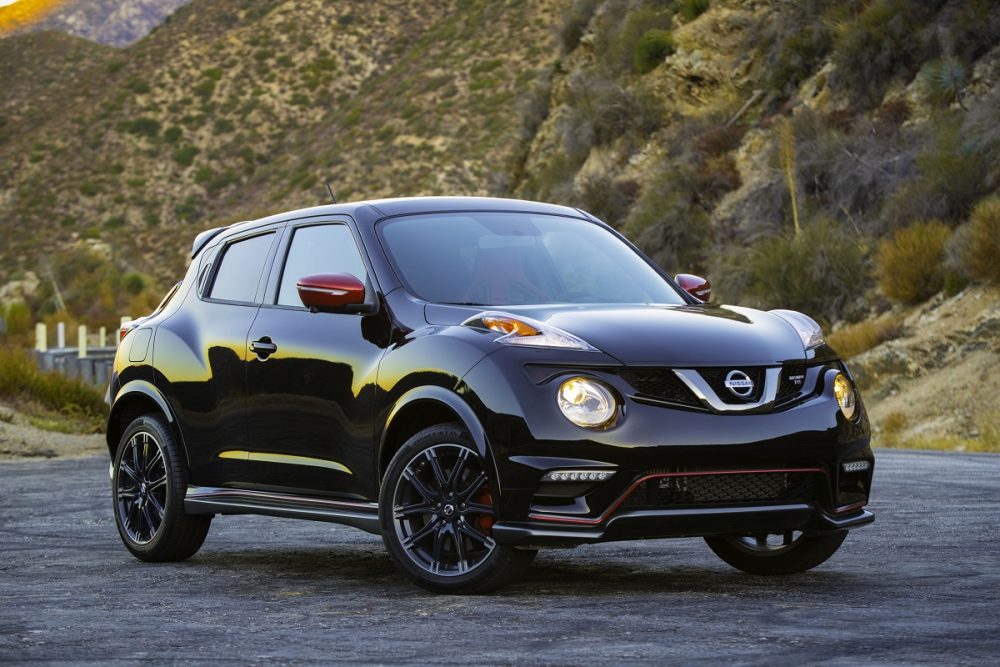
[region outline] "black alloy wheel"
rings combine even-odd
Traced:
[[[443,425],[424,430],[409,440],[393,458],[384,480],[380,501],[380,518],[384,541],[396,565],[410,578],[420,585],[437,592],[476,593],[496,589],[524,569],[535,555],[534,551],[519,550],[497,544],[491,534],[496,515],[496,497],[482,458],[460,425]]]
[[[146,415],[133,420],[121,438],[112,468],[112,486],[116,525],[123,542],[132,554],[143,561],[158,562],[184,560],[198,551],[207,535],[212,516],[190,516],[184,513],[183,504],[187,486],[185,461],[177,446],[173,433],[161,416]]]
[[[814,568],[829,559],[839,548],[846,538],[847,530],[817,535],[807,535],[799,531],[788,531],[778,534],[733,535],[706,537],[705,541],[715,554],[728,564],[749,574],[771,575],[794,574]]]

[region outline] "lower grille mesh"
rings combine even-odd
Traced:
[[[675,507],[712,506],[746,503],[781,503],[811,501],[817,499],[817,474],[809,472],[763,472],[759,473],[732,473],[652,478],[639,485],[626,499],[622,506],[623,509],[663,509]]]

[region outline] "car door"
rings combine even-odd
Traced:
[[[155,342],[156,384],[164,392],[182,426],[189,458],[192,484],[205,486],[222,486],[242,483],[246,476],[246,372],[247,334],[258,311],[263,290],[265,270],[276,251],[281,229],[271,227],[249,231],[206,251],[202,259],[197,282],[182,308],[158,328]]]
[[[313,274],[350,273],[366,284],[366,299],[374,304],[373,283],[348,219],[289,224],[269,282],[269,292],[251,328],[247,368],[249,468],[255,486],[266,489],[362,498],[371,490],[374,401],[377,366],[385,348],[371,334],[372,321],[378,316],[353,313],[311,312],[301,304],[296,287],[297,279]]]

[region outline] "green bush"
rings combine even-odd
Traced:
[[[799,236],[787,234],[759,241],[744,250],[736,249],[716,263],[717,273],[711,277],[726,298],[738,297],[761,308],[787,308],[797,310],[828,322],[837,320],[863,294],[866,269],[866,251],[864,241],[833,219],[818,218],[805,223]]]
[[[122,277],[122,286],[129,294],[136,295],[142,292],[147,286],[147,281],[139,272],[129,272]]]
[[[192,165],[196,156],[201,152],[196,146],[186,145],[176,150],[173,156],[174,160],[182,167],[188,167]]]
[[[632,57],[633,69],[640,73],[646,73],[656,68],[665,58],[673,53],[674,47],[672,34],[668,30],[652,29],[645,32],[635,44]]]
[[[1000,285],[1000,196],[994,196],[980,202],[973,210],[969,224],[969,242],[965,255],[965,259],[968,273],[974,278]]]
[[[880,288],[885,295],[892,299],[905,303],[914,303],[924,300],[942,289],[944,280],[943,262],[945,245],[950,234],[949,228],[940,221],[924,221],[896,231],[892,237],[883,240],[880,244],[876,262]]]
[[[6,306],[5,318],[8,337],[17,337],[26,335],[32,330],[32,314],[29,306],[22,301],[15,301]]]
[[[878,104],[890,82],[897,76],[912,76],[924,61],[937,55],[939,48],[934,35],[925,34],[923,29],[943,4],[945,0],[874,0],[857,15],[847,17],[836,24],[832,58],[836,67],[829,79],[833,87],[849,94],[855,102],[867,106]],[[843,3],[841,11],[850,12],[850,3]]]
[[[693,20],[709,9],[710,5],[710,0],[679,0],[677,10],[684,21],[688,22]]]
[[[183,132],[182,128],[175,126],[171,126],[164,131],[163,136],[164,140],[168,143],[174,144],[178,142],[182,136]]]
[[[920,73],[919,78],[925,95],[930,102],[939,105],[947,105],[959,100],[961,91],[968,81],[968,72],[966,67],[960,62],[952,58],[941,58],[926,63]]]
[[[34,401],[52,410],[84,415],[99,423],[106,413],[106,409],[101,392],[77,380],[70,379],[57,372],[43,372],[39,370],[32,359],[25,352],[4,346],[0,350],[0,395],[6,399]]]
[[[159,121],[155,119],[146,117],[141,117],[124,123],[123,128],[129,133],[140,136],[144,136],[150,138],[155,138],[159,133],[161,125]]]

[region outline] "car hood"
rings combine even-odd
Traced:
[[[698,305],[670,306],[569,305],[565,306],[516,306],[484,308],[428,306],[424,314],[430,324],[457,324],[485,309],[522,315],[551,324],[575,335],[627,365],[671,366],[676,367],[744,365],[772,365],[805,358],[805,351],[798,335],[789,324],[775,316],[759,310],[730,306]]]

